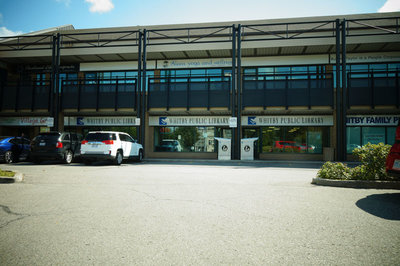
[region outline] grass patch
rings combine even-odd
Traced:
[[[6,170],[4,170],[0,169],[0,176],[5,177],[14,177],[15,173],[15,172],[10,171]]]

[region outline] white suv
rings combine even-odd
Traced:
[[[95,161],[111,160],[114,164],[119,165],[122,163],[123,159],[134,159],[141,161],[143,157],[143,146],[140,144],[129,135],[125,133],[121,132],[103,131],[97,132],[89,132],[81,143],[81,155],[83,163],[88,165]]]

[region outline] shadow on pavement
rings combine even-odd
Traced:
[[[384,194],[378,194],[370,195],[365,198],[361,199],[356,202],[356,206],[368,213],[381,218],[389,220],[400,220],[400,193],[388,193]]]
[[[4,184],[13,183],[16,181],[12,178],[10,178],[0,177],[0,184]]]
[[[224,166],[254,168],[303,168],[320,169],[324,162],[318,161],[247,161],[233,160],[229,161],[207,160],[199,160],[195,159],[193,160],[159,159],[148,159],[144,161],[145,164],[172,165],[183,165],[206,166]]]

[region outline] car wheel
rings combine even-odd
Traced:
[[[72,151],[68,150],[67,150],[64,155],[64,163],[69,164],[71,163],[73,159],[73,155]]]
[[[9,163],[13,163],[14,159],[13,153],[11,151],[7,151],[4,156],[4,161],[9,164]]]
[[[114,163],[116,165],[121,165],[123,159],[123,155],[122,155],[121,151],[117,151],[117,152]]]
[[[140,162],[143,160],[143,150],[139,150],[139,153],[137,161]]]

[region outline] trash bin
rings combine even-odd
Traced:
[[[225,138],[215,138],[218,142],[218,160],[231,160],[231,139]]]
[[[241,160],[254,160],[254,150],[255,152],[254,143],[259,139],[257,138],[246,138],[241,140],[241,152],[240,154]]]

